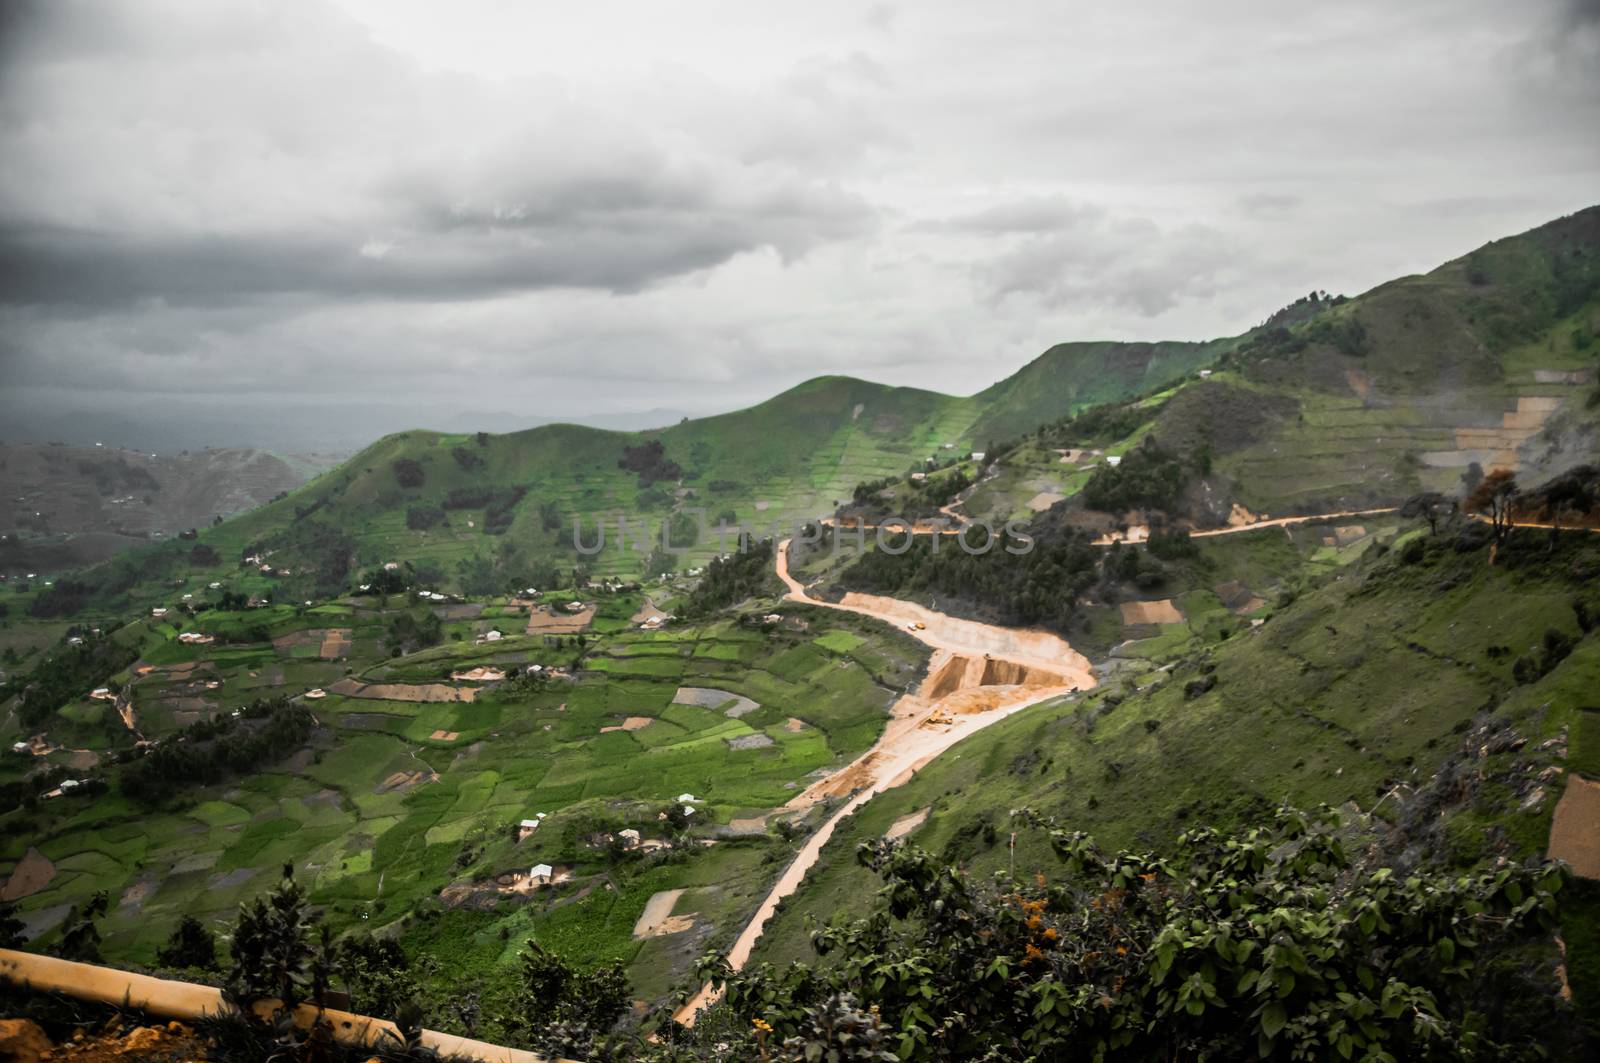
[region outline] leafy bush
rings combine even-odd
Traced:
[[[1503,1015],[1493,1028],[1477,1006],[1486,964],[1502,950],[1548,935],[1564,873],[1553,865],[1510,865],[1465,876],[1418,871],[1405,878],[1372,863],[1365,846],[1347,847],[1349,827],[1332,808],[1306,813],[1284,808],[1272,824],[1225,836],[1207,828],[1184,834],[1170,856],[1099,850],[1090,839],[1023,812],[1021,820],[1044,828],[1067,873],[1057,881],[978,883],[920,850],[877,841],[863,845],[858,856],[885,879],[877,905],[868,918],[815,930],[813,941],[824,963],[731,972],[717,956],[702,962],[702,971],[726,985],[726,1007],[766,1039],[818,1038],[818,1021],[846,993],[896,1035],[895,1056],[904,1061],[976,1059],[1497,1059],[1534,1057],[1546,1030],[1538,1014]],[[830,1046],[825,1035],[806,1058],[821,1058]]]

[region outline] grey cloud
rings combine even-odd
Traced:
[[[926,231],[994,235],[1051,232],[1095,226],[1105,221],[1108,212],[1102,207],[1061,197],[1038,197],[998,204],[972,213],[920,223],[917,227]]]
[[[1048,307],[1079,305],[1114,308],[1150,318],[1174,309],[1181,301],[1217,294],[1225,274],[1239,264],[1220,231],[1196,224],[1165,233],[1147,219],[1123,219],[1080,231],[1031,237],[977,269],[977,276],[996,305],[1010,297],[1032,297]]]

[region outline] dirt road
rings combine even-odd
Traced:
[[[998,721],[1050,698],[1096,685],[1088,660],[1057,636],[1037,629],[1009,629],[956,618],[892,598],[849,593],[840,604],[812,599],[787,570],[787,539],[776,547],[776,571],[787,587],[789,600],[871,616],[899,626],[936,650],[922,685],[898,700],[883,734],[871,749],[840,771],[818,781],[783,806],[785,811],[801,811],[829,798],[849,798],[806,841],[727,953],[733,969],[742,969],[780,901],[796,891],[841,820],[881,792],[905,783],[922,767],[955,744]],[[719,997],[708,983],[675,1014],[678,1021],[691,1026],[697,1013]]]

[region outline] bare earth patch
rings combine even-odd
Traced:
[[[728,717],[737,719],[760,708],[760,704],[748,698],[715,688],[679,687],[673,698],[673,703],[690,705],[715,710],[731,701],[735,703],[726,708],[725,713]]]
[[[540,635],[574,634],[587,630],[595,614],[595,607],[589,607],[577,613],[551,611],[547,606],[531,610],[526,633]]]
[[[809,725],[803,720],[793,717],[788,717],[785,722],[785,729],[792,733],[799,733],[806,729]]]
[[[1600,880],[1600,783],[1569,773],[1565,790],[1554,811],[1547,853],[1552,858],[1565,860],[1577,876]]]
[[[654,722],[654,718],[642,716],[629,716],[619,725],[611,725],[602,727],[599,733],[608,733],[618,731],[626,731],[630,732],[644,729]]]
[[[1049,491],[1042,491],[1030,498],[1026,504],[1029,509],[1035,512],[1040,512],[1050,509],[1050,507],[1063,500],[1065,496],[1061,493]]]
[[[30,896],[45,888],[56,875],[55,865],[37,849],[31,846],[14,868],[0,891],[0,901],[9,902]]]
[[[432,770],[397,771],[383,780],[375,789],[375,793],[405,792],[425,783],[436,781],[440,777]]]
[[[431,734],[430,739],[438,741],[448,741],[453,742],[460,738],[459,732],[451,731],[446,731],[442,730],[436,730]]]
[[[428,702],[473,702],[477,696],[479,687],[456,687],[441,683],[423,684],[376,684],[366,685],[347,679],[337,682],[328,688],[331,692],[354,698],[423,703]]]
[[[1123,622],[1129,625],[1179,623],[1183,622],[1184,616],[1169,599],[1163,600],[1136,602],[1125,602],[1120,605]]]
[[[743,750],[767,747],[774,745],[774,740],[767,734],[759,732],[726,740],[731,750]]]
[[[925,822],[930,812],[930,807],[925,807],[897,819],[883,835],[886,840],[897,840],[909,834]]]
[[[633,935],[635,939],[653,938],[678,933],[691,928],[694,924],[694,913],[678,916],[669,915],[684,889],[673,889],[656,893],[650,898],[635,925]]]

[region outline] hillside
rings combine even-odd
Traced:
[[[1222,831],[1260,820],[1282,801],[1304,807],[1325,803],[1372,814],[1400,869],[1436,864],[1467,869],[1484,860],[1520,860],[1545,850],[1566,767],[1593,772],[1596,735],[1589,696],[1600,681],[1600,639],[1594,624],[1600,536],[1571,532],[1552,547],[1544,532],[1520,532],[1491,568],[1481,533],[1461,524],[1432,534],[1417,526],[1364,542],[1332,569],[1296,568],[1277,528],[1201,542],[1194,583],[1247,572],[1246,557],[1275,560],[1276,592],[1261,571],[1255,584],[1276,602],[1256,598],[1249,623],[1218,624],[1193,593],[1172,595],[1178,613],[1138,627],[1099,664],[1103,685],[996,724],[936,760],[844,821],[822,851],[821,861],[768,927],[754,960],[819,962],[806,923],[837,923],[869,911],[878,876],[854,857],[859,846],[890,834],[965,869],[979,882],[996,872],[1056,875],[1060,865],[1043,838],[1025,831],[1008,847],[1014,809],[1028,807],[1091,835],[1106,848],[1167,849],[1181,832],[1200,825]],[[1567,976],[1580,1000],[1600,995],[1600,892],[1580,882],[1566,908]],[[1538,962],[1547,977],[1556,958],[1547,953]]]
[[[313,475],[335,464],[335,458],[318,455],[284,455],[253,449],[213,449],[158,455],[112,447],[14,443],[0,445],[0,535],[5,535],[0,570],[17,576],[32,570],[59,571],[97,562],[133,545],[200,527],[261,505],[300,486]]]
[[[1600,216],[1599,206],[1491,244],[1420,276],[1398,279],[1354,298],[1304,298],[1238,339],[1170,353],[1169,357],[1194,366],[1207,353],[1210,363],[1170,387],[1154,380],[1134,402],[1107,400],[1081,420],[1071,410],[1028,432],[996,462],[967,468],[967,481],[981,481],[962,496],[960,512],[971,518],[1026,519],[1060,504],[1073,511],[1097,510],[1080,522],[1099,531],[1156,516],[1201,528],[1225,524],[1238,506],[1257,516],[1323,512],[1391,505],[1426,490],[1456,498],[1492,468],[1506,468],[1535,483],[1590,460],[1600,444]],[[929,488],[906,481],[880,491],[876,511],[909,507],[927,516]],[[1148,444],[1165,452],[1141,471],[1165,476],[1173,490],[1151,493],[1130,468],[1108,469]],[[1037,362],[1012,378],[1047,381],[1050,373]]]

